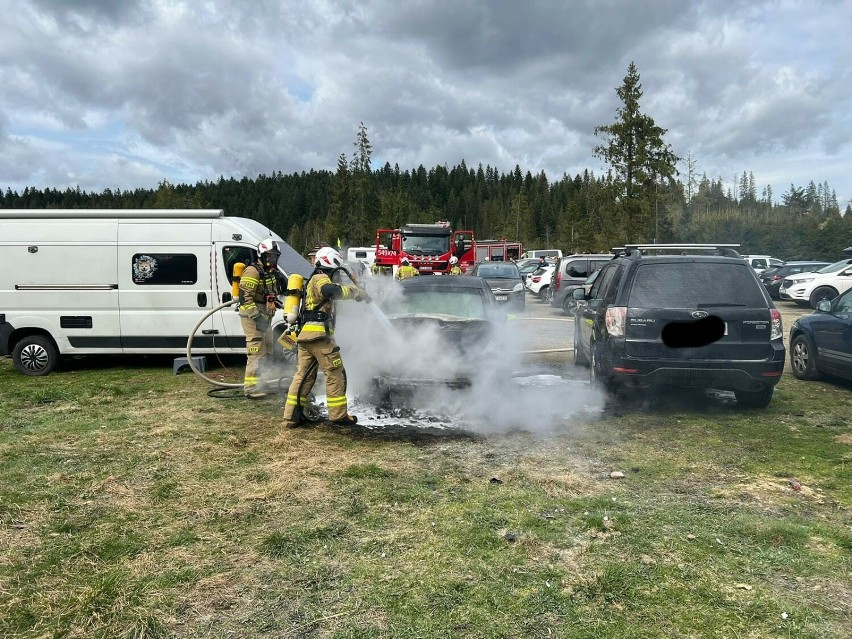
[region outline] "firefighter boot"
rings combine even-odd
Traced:
[[[347,414],[345,417],[339,419],[331,420],[330,421],[332,424],[346,426],[352,426],[358,423],[357,417],[352,415]]]

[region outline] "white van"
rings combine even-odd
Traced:
[[[112,354],[185,354],[188,337],[203,316],[232,297],[233,265],[237,262],[249,263],[256,258],[255,246],[263,239],[273,238],[283,250],[278,264],[284,277],[292,271],[307,276],[313,271],[308,262],[267,227],[251,219],[225,216],[222,210],[81,209],[59,210],[0,210],[0,355],[11,354],[16,368],[26,375],[46,375],[54,369],[61,355]],[[245,341],[235,304],[213,314],[199,327],[193,342],[193,353],[245,353]],[[273,329],[283,321],[280,311],[273,320]]]
[[[557,249],[544,249],[540,250],[530,250],[523,253],[520,259],[531,258],[540,258],[542,257],[554,259],[558,259],[563,256],[562,251]]]

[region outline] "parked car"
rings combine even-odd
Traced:
[[[711,256],[703,244],[697,255],[642,254],[659,250],[651,246],[627,247],[625,254],[615,258],[604,267],[587,294],[581,289],[573,291],[574,298],[587,302],[578,306],[575,327],[574,359],[576,364],[589,365],[591,382],[612,389],[625,385],[641,388],[657,385],[710,388],[733,391],[739,405],[746,407],[766,407],[782,374],[785,358],[781,316],[752,268],[732,249],[720,248]],[[686,251],[690,245],[680,245],[677,251]]]
[[[526,275],[525,284],[526,289],[541,300],[544,300],[549,293],[551,280],[551,276],[555,269],[553,264],[543,268],[538,268],[534,271]]]
[[[784,278],[788,276],[803,273],[812,272],[829,265],[829,262],[813,261],[790,261],[781,266],[771,267],[761,272],[759,276],[762,283],[773,299],[780,299],[779,289]]]
[[[852,258],[846,258],[811,273],[803,273],[786,277],[782,281],[779,293],[781,299],[791,300],[800,305],[816,308],[821,300],[830,300],[852,287]]]
[[[540,262],[538,258],[524,258],[526,259],[519,260],[515,262],[519,269],[519,270],[521,276],[525,281],[526,275],[538,269]]]
[[[760,273],[767,268],[774,266],[781,266],[786,263],[782,260],[766,255],[743,255],[742,257],[747,261],[757,273]]]
[[[525,306],[525,293],[524,284],[517,266],[511,262],[476,262],[466,274],[478,277],[482,277],[490,287],[498,303],[507,303],[519,310],[523,310]]]
[[[791,327],[789,343],[792,371],[797,378],[805,380],[816,380],[824,374],[830,374],[852,380],[852,288],[832,301],[821,300],[815,312],[797,319]]]
[[[381,360],[382,366],[372,380],[379,400],[384,400],[389,392],[435,385],[457,388],[469,386],[489,348],[495,347],[495,328],[506,320],[505,306],[498,302],[486,281],[478,276],[440,277],[411,277],[400,283],[401,295],[389,297],[381,303],[383,311],[391,324],[398,328],[397,336],[406,343],[396,346],[390,343]],[[410,352],[411,340],[423,335],[428,331],[434,331],[434,335],[429,337],[428,348],[412,356]]]
[[[561,258],[554,272],[551,287],[552,292],[551,307],[562,307],[566,313],[572,313],[575,305],[570,291],[583,284],[592,272],[601,268],[613,258],[613,254],[600,253],[596,254],[574,254]]]

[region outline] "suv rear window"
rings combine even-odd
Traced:
[[[753,272],[747,265],[698,262],[643,264],[638,267],[628,303],[631,308],[705,308],[731,306],[742,306],[750,308],[766,307],[767,303],[754,277]]]

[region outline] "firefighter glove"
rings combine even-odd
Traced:
[[[369,296],[365,290],[361,288],[356,286],[354,289],[354,299],[359,302],[366,301],[370,300]]]

